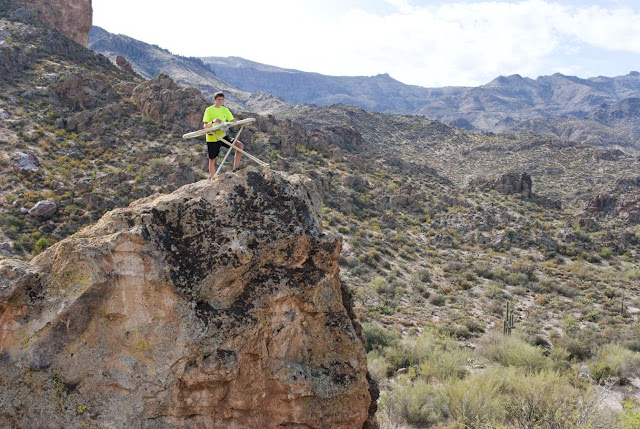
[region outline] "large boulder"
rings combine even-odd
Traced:
[[[15,154],[14,159],[13,170],[18,173],[29,176],[38,172],[40,163],[37,157],[32,152],[24,153],[20,152]]]
[[[209,428],[366,428],[371,398],[366,373],[366,356],[348,291],[339,279],[340,238],[322,234],[319,199],[306,188],[301,177],[249,169],[245,175],[222,175],[215,181],[202,181],[185,186],[170,195],[152,196],[106,214],[98,223],[50,247],[27,264],[10,259],[0,262],[0,427]]]
[[[36,203],[28,212],[29,216],[40,218],[46,218],[54,214],[57,210],[57,206],[55,202],[51,200],[43,200]]]
[[[32,19],[43,23],[52,28],[56,29],[67,37],[88,48],[88,40],[89,34],[92,24],[92,4],[91,0],[13,0],[13,3],[21,7],[14,12],[14,17],[25,20]]]

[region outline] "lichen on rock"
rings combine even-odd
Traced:
[[[244,428],[306,427],[363,428],[371,402],[366,374],[366,356],[350,303],[342,301],[346,290],[339,278],[340,237],[322,235],[319,202],[301,177],[249,168],[244,175],[222,175],[215,181],[204,181],[184,186],[172,194],[151,197],[132,203],[128,208],[111,211],[96,224],[47,249],[28,264],[0,260],[0,271],[17,280],[3,280],[0,296],[0,423],[29,427],[72,427],[83,422],[99,427]]]

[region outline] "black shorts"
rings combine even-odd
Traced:
[[[208,158],[211,159],[216,159],[219,154],[221,146],[229,147],[225,144],[220,141],[215,141],[217,142],[207,142]],[[231,144],[234,138],[230,135],[225,135],[223,138]]]

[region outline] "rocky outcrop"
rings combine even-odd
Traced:
[[[532,181],[530,175],[526,172],[521,174],[515,173],[508,173],[501,176],[495,181],[493,187],[499,192],[506,194],[519,194],[528,199],[532,199]]]
[[[105,75],[93,73],[84,73],[76,72],[61,77],[53,92],[59,97],[62,102],[72,107],[76,110],[82,110],[84,114],[89,115],[91,113],[84,110],[88,109],[94,109],[103,106],[107,106],[118,100],[119,97],[116,89],[110,83]]]
[[[352,127],[344,126],[330,126],[322,129],[315,129],[310,131],[310,140],[315,142],[316,145],[324,145],[328,149],[332,147],[335,147],[349,151],[354,151],[363,146],[363,138],[359,131],[358,131]]]
[[[48,26],[57,30],[69,38],[82,45],[88,47],[89,32],[92,25],[92,5],[91,0],[12,0],[19,8],[13,12],[13,17],[23,20],[35,20],[43,23]]]
[[[471,189],[495,190],[504,194],[518,194],[527,199],[533,199],[532,184],[531,176],[526,172],[521,173],[509,172],[502,175],[493,180],[484,178],[476,178],[471,180],[468,186]],[[551,202],[546,202],[552,205]]]
[[[122,69],[123,70],[127,72],[135,75],[136,74],[131,64],[128,60],[122,56],[117,56],[116,59],[116,65]]]
[[[162,74],[137,86],[133,91],[132,100],[138,107],[141,113],[159,122],[167,122],[186,121],[191,127],[200,128],[203,114],[209,104],[198,90],[191,88],[182,88],[167,76]]]
[[[106,214],[98,223],[49,248],[28,264],[11,259],[0,261],[0,427],[283,428],[362,428],[367,420],[371,399],[366,374],[366,356],[351,306],[350,294],[339,278],[340,238],[322,235],[319,199],[310,193],[299,177],[249,169],[245,175],[230,175],[185,186],[172,194],[147,198]]]
[[[640,194],[636,186],[638,178],[630,178],[628,179],[621,179],[616,182],[616,186],[612,194],[604,193],[592,196],[586,203],[584,213],[588,216],[593,216],[599,218],[617,218],[624,223],[633,225],[640,223]]]
[[[586,208],[586,212],[591,214],[596,215],[604,213],[608,213],[614,209],[617,203],[617,199],[613,196],[609,194],[599,194],[590,198],[587,203]]]

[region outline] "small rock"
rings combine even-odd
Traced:
[[[57,210],[57,206],[55,202],[51,200],[44,200],[38,202],[32,209],[28,211],[28,214],[33,217],[47,217],[53,215]]]
[[[81,193],[91,192],[93,188],[93,187],[92,183],[88,180],[86,179],[82,179],[76,183],[76,191],[80,192]]]
[[[25,208],[26,207],[21,207],[20,209],[20,213],[23,214],[27,214],[29,213],[29,209]]]
[[[408,369],[406,368],[400,368],[397,370],[397,374],[399,375],[402,374],[406,374],[408,371]]]
[[[49,224],[44,224],[46,225],[41,225],[38,229],[39,232],[47,234],[52,232],[55,229]]]
[[[13,250],[13,246],[12,242],[8,241],[3,241],[5,242],[0,242],[0,255],[7,256],[11,254]]]
[[[60,181],[56,180],[54,180],[51,182],[51,186],[53,190],[56,190],[64,186],[64,183]]]
[[[13,166],[13,170],[24,175],[30,175],[38,172],[38,167],[40,164],[38,158],[32,153],[16,153],[17,159]]]
[[[0,119],[7,120],[5,119],[9,119],[10,115],[6,110],[2,109],[0,109]]]

